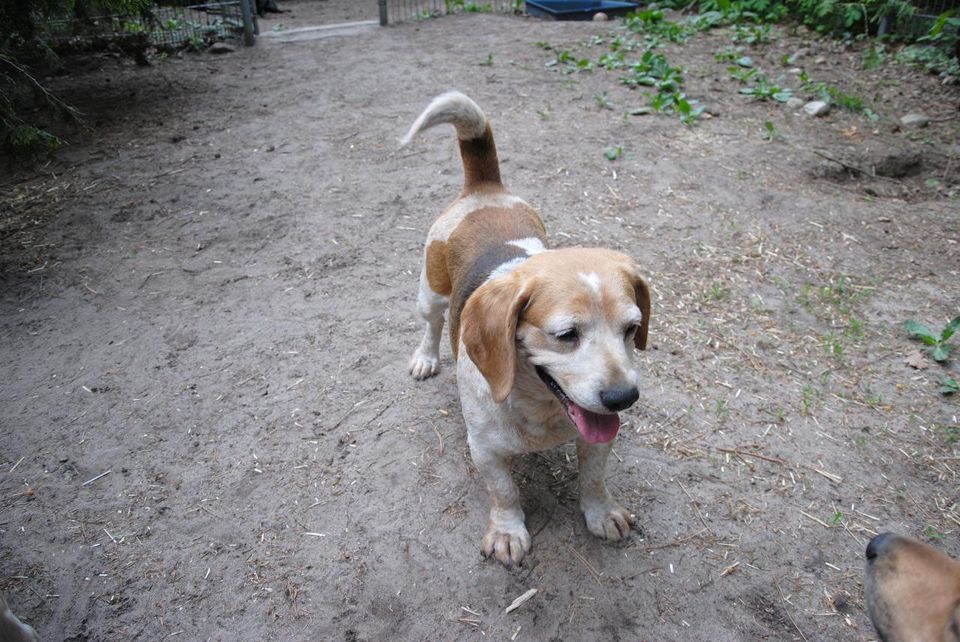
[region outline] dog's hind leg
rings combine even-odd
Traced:
[[[424,263],[420,278],[417,305],[420,316],[426,321],[426,328],[420,344],[414,353],[409,364],[409,373],[417,380],[425,379],[438,373],[440,369],[439,356],[439,350],[444,322],[444,315],[449,303],[449,298],[436,293],[430,286],[427,274],[427,259]]]

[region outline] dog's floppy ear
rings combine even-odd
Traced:
[[[960,642],[960,604],[958,604],[951,615],[947,628],[945,640],[952,642]]]
[[[643,277],[639,274],[639,270],[634,266],[631,270],[630,275],[634,288],[636,304],[640,308],[642,315],[642,320],[640,326],[635,335],[635,347],[640,350],[646,350],[651,309],[651,300],[649,287]]]
[[[470,358],[488,382],[494,402],[501,403],[510,393],[513,386],[516,363],[516,335],[519,316],[530,297],[530,288],[523,287],[517,278],[490,281],[480,286],[469,298],[460,317],[461,338]]]

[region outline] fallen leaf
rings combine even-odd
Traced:
[[[929,368],[929,362],[920,350],[914,350],[908,354],[904,360],[906,364],[918,370],[923,370]]]

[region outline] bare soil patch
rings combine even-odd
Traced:
[[[871,100],[882,121],[839,110],[817,121],[739,94],[714,54],[729,43],[729,33],[716,31],[663,51],[688,70],[688,91],[717,114],[691,129],[668,117],[622,115],[647,101],[607,71],[565,74],[543,67],[550,56],[535,41],[588,51],[591,36],[609,37],[615,26],[471,14],[313,40],[261,45],[222,56],[191,54],[156,60],[149,69],[110,55],[69,61],[70,73],[49,82],[91,122],[52,163],[8,170],[0,188],[0,260],[3,381],[0,385],[0,589],[21,617],[51,640],[187,639],[874,640],[862,600],[862,551],[871,534],[889,529],[928,539],[957,556],[959,450],[956,400],[937,393],[938,378],[958,375],[956,363],[916,370],[904,361],[918,346],[900,328],[908,317],[939,327],[958,312],[957,120],[957,89],[897,64],[863,72],[857,51],[799,33],[751,52],[772,71],[783,55],[808,46],[810,74]],[[421,331],[414,304],[422,240],[433,217],[457,191],[462,175],[452,132],[432,132],[404,151],[395,142],[432,96],[451,87],[473,96],[492,118],[507,184],[540,208],[556,245],[605,245],[636,256],[655,292],[650,350],[641,356],[648,385],[626,419],[610,463],[609,486],[638,516],[643,531],[616,547],[590,537],[577,510],[573,447],[526,457],[515,468],[535,545],[525,566],[508,571],[478,555],[488,498],[469,460],[449,353],[437,378],[415,385],[404,369]],[[373,19],[347,2],[283,3],[293,11],[262,23],[302,27],[324,10],[339,20]],[[918,166],[896,178],[867,178],[813,152],[863,166],[889,153],[917,155]],[[894,121],[905,112],[932,109],[939,121],[907,135]],[[508,616],[503,608],[533,586],[540,593]],[[786,140],[763,141],[764,121],[773,121]],[[624,155],[610,163],[603,150],[620,145]],[[595,97],[606,91],[614,109],[600,109]]]

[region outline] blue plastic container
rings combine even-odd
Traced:
[[[557,20],[591,20],[596,13],[602,12],[610,17],[621,16],[637,9],[639,3],[609,0],[526,0],[525,4],[526,14]]]

